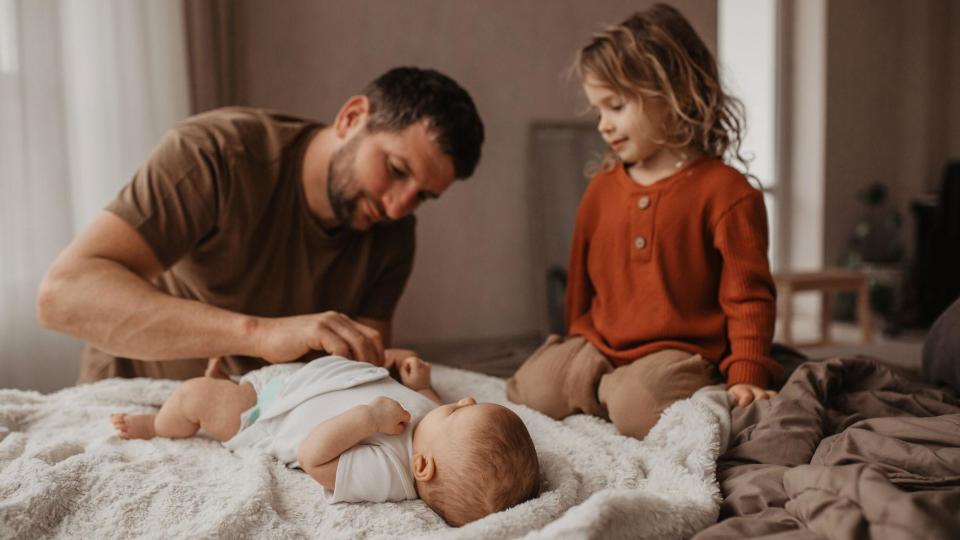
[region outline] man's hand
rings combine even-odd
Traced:
[[[752,384],[741,383],[733,385],[728,389],[728,393],[732,396],[737,407],[743,407],[751,403],[756,400],[762,400],[771,398],[777,394],[777,391],[767,390]]]
[[[409,356],[400,361],[398,366],[402,384],[416,391],[431,389],[431,364],[415,356]]]
[[[271,363],[280,363],[293,361],[312,351],[323,351],[327,353],[370,363],[379,366],[384,364],[384,353],[382,337],[377,330],[355,321],[340,313],[329,311],[325,313],[278,318],[257,318],[255,333],[257,355]]]
[[[403,408],[398,402],[392,399],[381,396],[372,401],[369,405],[377,431],[381,433],[396,435],[403,433],[411,418],[410,413]]]

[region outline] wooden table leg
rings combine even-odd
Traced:
[[[821,329],[821,343],[826,344],[831,342],[830,330],[833,316],[833,295],[831,290],[822,290],[821,295],[821,318],[820,323]]]
[[[865,279],[858,289],[857,294],[857,317],[859,325],[861,329],[863,342],[868,343],[872,341],[872,315],[870,307],[869,290],[869,282]]]
[[[782,340],[785,345],[793,345],[792,332],[792,315],[793,311],[792,300],[793,292],[791,287],[785,286],[778,291],[781,296],[781,320]]]

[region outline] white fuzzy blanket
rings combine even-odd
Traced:
[[[124,441],[115,437],[107,416],[113,412],[147,413],[155,411],[178,383],[148,379],[112,380],[66,389],[49,395],[17,390],[0,390],[0,538],[78,537],[83,538],[354,538],[440,537],[447,538],[685,538],[717,521],[720,495],[714,472],[717,456],[729,433],[729,414],[723,389],[714,386],[670,407],[643,442],[620,436],[610,423],[588,416],[573,416],[560,423],[525,407],[506,402],[503,380],[438,365],[433,370],[435,386],[445,400],[473,395],[479,400],[506,404],[519,413],[529,428],[540,455],[543,487],[541,497],[458,529],[450,528],[420,501],[376,504],[325,504],[319,486],[304,473],[288,469],[268,456],[251,453],[231,453],[218,442],[204,437],[178,440]]]

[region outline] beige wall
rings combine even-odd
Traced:
[[[960,23],[960,9],[955,2],[936,0],[901,1],[897,0],[834,0],[827,3],[827,53],[825,159],[825,229],[824,260],[826,264],[836,263],[847,249],[849,236],[860,215],[861,206],[856,202],[856,192],[878,179],[887,183],[893,200],[905,218],[904,239],[910,243],[913,233],[913,222],[909,209],[910,202],[918,194],[938,188],[944,161],[950,157],[960,158],[960,111],[960,60],[956,29]]]
[[[949,38],[945,54],[946,61],[950,67],[947,95],[949,99],[948,112],[949,123],[948,146],[948,152],[951,159],[960,159],[960,2],[949,2],[949,13],[947,25]]]
[[[398,311],[395,328],[397,341],[422,343],[525,335],[537,331],[541,306],[535,305],[526,178],[527,128],[533,120],[576,118],[584,103],[575,88],[565,82],[562,75],[577,48],[596,30],[652,3],[647,1],[517,0],[512,1],[428,0],[407,1],[363,0],[343,2],[286,1],[265,5],[251,0],[236,5],[238,99],[242,102],[330,120],[342,102],[376,75],[390,67],[407,64],[434,67],[456,78],[472,93],[487,127],[487,142],[479,169],[471,180],[454,186],[442,200],[419,210],[419,251],[412,279]],[[675,2],[711,46],[716,42],[716,0],[690,0]]]

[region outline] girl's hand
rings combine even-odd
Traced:
[[[431,386],[431,365],[427,362],[415,356],[410,356],[401,360],[399,367],[399,371],[402,383],[406,386],[417,391],[429,389]]]
[[[737,407],[742,407],[748,405],[756,400],[762,400],[771,398],[777,394],[777,391],[767,390],[752,384],[741,383],[733,385],[728,389],[728,393],[732,396]]]
[[[396,435],[403,433],[411,417],[410,413],[403,408],[398,402],[392,399],[381,396],[373,400],[369,405],[377,432],[382,433]]]

